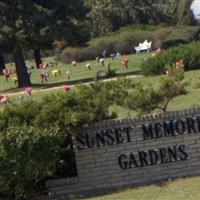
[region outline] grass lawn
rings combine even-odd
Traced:
[[[53,87],[56,86],[61,85],[68,82],[68,83],[72,83],[76,81],[83,80],[91,79],[93,80],[96,76],[97,71],[102,71],[101,77],[102,76],[104,76],[107,70],[107,67],[102,66],[99,64],[94,60],[92,61],[88,61],[80,63],[75,67],[69,64],[65,64],[59,63],[57,67],[49,67],[48,70],[49,76],[48,83],[46,84],[41,84],[41,82],[39,78],[40,73],[42,73],[43,69],[33,69],[32,71],[31,80],[34,85],[34,87],[41,88]],[[145,53],[141,53],[143,54],[135,55],[129,55],[112,61],[110,58],[106,60],[106,64],[109,60],[111,63],[111,69],[116,71],[117,75],[122,74],[132,73],[136,72],[140,70],[140,66],[143,59],[149,56],[149,54]],[[12,79],[15,75],[16,74],[12,75],[10,80],[7,83],[3,76],[0,76],[0,92],[6,93],[7,92],[11,92],[20,91],[18,88],[17,90],[13,80]],[[127,69],[121,65],[121,59],[124,58],[128,58],[129,60],[129,66]],[[54,69],[60,69],[61,71],[61,75],[56,77],[55,78],[52,74],[52,70],[56,70]],[[84,66],[88,63],[90,63],[92,67],[91,71],[90,71]],[[71,77],[69,81],[67,78],[67,76],[65,72],[69,70],[71,74]],[[8,69],[9,68],[14,68],[10,66],[13,64],[7,64]],[[47,63],[49,63],[49,59],[47,59]],[[29,64],[31,63],[27,61],[28,65]]]
[[[196,200],[200,199],[200,177],[194,177],[192,178],[180,179],[170,182],[163,183],[161,184],[142,187],[120,191],[109,195],[101,196],[93,198],[82,199],[85,200]]]

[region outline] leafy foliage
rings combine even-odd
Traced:
[[[160,87],[158,91],[158,92],[160,96],[160,101],[156,108],[158,108],[165,112],[170,101],[175,97],[186,93],[186,90],[184,88],[184,84],[177,80],[177,77],[165,77],[160,80]]]
[[[0,126],[1,133],[0,140],[0,157],[1,161],[0,166],[0,192],[15,195],[31,195],[37,185],[38,181],[43,180],[47,177],[56,176],[58,173],[63,175],[68,168],[69,171],[71,166],[66,156],[71,147],[62,144],[66,136],[66,130],[69,129],[70,133],[75,134],[77,129],[83,126],[83,124],[110,118],[117,117],[111,113],[108,112],[109,105],[111,104],[110,95],[105,87],[103,87],[99,84],[93,84],[89,86],[79,86],[74,90],[65,94],[48,96],[40,102],[26,101],[20,104],[13,104],[6,106],[4,110],[0,113],[0,117],[1,121]],[[64,163],[66,159],[67,163]]]
[[[198,42],[194,43],[193,43],[186,45],[182,45],[178,47],[175,47],[165,51],[164,50],[156,55],[156,56],[148,58],[142,65],[141,70],[143,75],[159,75],[165,73],[166,64],[167,65],[171,65],[177,61],[183,59],[185,66],[184,68],[186,71],[189,70],[199,69],[200,65],[200,51],[199,53],[200,43]]]
[[[195,23],[194,17],[191,8],[191,6],[193,2],[193,0],[180,0],[182,1],[176,0],[165,0],[164,2],[159,5],[160,11],[161,12],[165,22],[169,24],[178,25],[190,25]]]
[[[149,113],[157,108],[158,103],[160,100],[160,96],[152,87],[148,87],[140,86],[128,94],[127,98],[126,103],[125,102],[127,108],[134,110],[140,115],[145,113]]]
[[[129,25],[142,23],[143,24],[149,24],[166,23],[170,25],[190,25],[194,22],[194,18],[192,12],[190,8],[193,0],[150,0],[146,1],[136,0],[91,0],[87,0],[86,3],[91,10],[88,17],[89,17],[90,27],[93,36],[101,36],[113,31],[118,30],[120,27]]]
[[[29,126],[15,127],[17,126],[10,126],[7,130],[5,134],[0,138],[0,178],[0,191],[14,196],[19,195],[28,195],[32,189],[37,187],[40,182],[42,177],[51,176],[56,169],[56,163],[59,161],[61,148],[60,147],[64,138],[62,131],[55,127],[50,129],[41,129]]]
[[[159,109],[164,112],[166,111],[167,107],[171,100],[175,97],[186,93],[185,87],[185,83],[183,82],[184,76],[184,68],[183,70],[184,65],[181,60],[174,65],[169,67],[167,72],[167,76],[165,76],[161,77],[159,87],[155,89],[151,86],[146,86],[138,85],[134,89],[130,91],[126,97],[126,102],[125,100],[124,106],[130,109],[136,110],[139,115],[146,113],[149,113],[156,109]]]
[[[184,88],[184,83],[179,82],[174,79],[175,78],[169,77],[163,77],[160,81],[160,85],[158,89],[155,89],[150,86],[141,86],[137,87],[127,95],[126,100],[123,105],[128,108],[136,111],[138,115],[150,113],[156,109],[163,111],[161,112],[165,112],[170,101],[175,97],[186,93],[185,89]]]

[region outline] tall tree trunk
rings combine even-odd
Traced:
[[[5,65],[4,58],[1,51],[0,52],[0,74],[4,74],[2,72],[3,69],[5,69]]]
[[[17,42],[14,43],[14,48],[13,50],[15,63],[16,69],[18,80],[18,87],[26,87],[31,85],[30,78],[27,72],[27,69],[26,68],[24,59],[21,47],[19,43]]]
[[[39,68],[39,65],[42,64],[41,54],[40,53],[40,49],[35,49],[34,52],[34,57],[37,68]]]

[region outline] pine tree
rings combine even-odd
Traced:
[[[37,30],[35,30],[34,35],[36,37],[29,38],[29,45],[34,51],[34,57],[37,68],[42,61],[40,54],[41,50],[49,49],[53,49],[56,40],[64,41],[64,45],[70,45],[70,46],[83,44],[89,40],[89,30],[84,29],[85,18],[86,20],[86,14],[88,10],[85,6],[83,0],[68,0],[68,3],[64,0],[54,0],[42,1],[34,0],[35,3],[37,3],[37,15],[35,15],[34,20],[35,26],[37,26]]]
[[[2,0],[0,3],[0,28],[1,26],[0,32],[1,36],[12,43],[14,59],[15,61],[16,70],[18,78],[18,86],[21,87],[29,86],[30,84],[30,79],[26,70],[25,64],[21,47],[22,43],[30,32],[31,28],[30,13],[31,2],[29,0],[25,2],[26,1],[19,0],[15,1],[9,0]]]
[[[68,0],[66,3],[66,0],[50,0],[46,1],[40,0],[0,0],[0,34],[4,39],[8,41],[12,44],[12,48],[18,79],[18,87],[25,87],[31,84],[29,75],[27,74],[22,48],[23,47],[33,46],[31,47],[38,46],[31,42],[36,41],[36,43],[44,41],[48,41],[48,44],[56,39],[67,38],[73,38],[72,35],[73,32],[79,24],[79,20],[82,19],[85,14],[84,2],[81,0]],[[36,50],[41,48],[36,47]]]

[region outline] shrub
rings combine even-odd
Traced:
[[[25,196],[30,195],[37,186],[42,183],[41,181],[44,177],[48,176],[52,176],[54,171],[56,170],[56,163],[59,162],[59,157],[61,149],[60,146],[64,138],[64,133],[55,127],[47,130],[41,130],[37,128],[29,126],[25,126],[19,127],[14,126],[8,128],[5,135],[0,137],[0,181],[0,192],[3,192],[9,194],[9,196]]]
[[[193,43],[185,45],[180,45],[182,46],[172,48],[168,50],[164,50],[153,57],[149,57],[146,61],[145,60],[141,67],[141,71],[143,75],[159,75],[165,72],[166,68],[166,66],[170,66],[171,65],[177,61],[183,59],[185,66],[185,71],[190,70],[199,69],[200,67],[200,50],[199,52],[200,46],[200,42],[195,42],[197,43]]]
[[[183,83],[178,80],[177,79],[176,75],[175,77],[169,77],[161,78],[160,83],[160,87],[158,91],[158,93],[160,97],[159,102],[157,106],[157,108],[161,109],[164,113],[165,112],[169,103],[174,97],[184,94],[186,94],[185,86],[184,83]]]
[[[171,67],[170,68],[167,76],[165,76],[161,77],[159,87],[155,89],[151,86],[145,86],[139,85],[126,95],[126,100],[124,104],[126,108],[135,110],[139,115],[146,113],[150,113],[152,111],[156,109],[160,109],[163,112],[165,112],[170,101],[175,97],[186,93],[185,87],[185,83],[183,82],[184,76],[184,72],[183,67],[182,60],[175,65]]]
[[[67,129],[72,134],[76,133],[76,128],[80,128],[83,124],[110,118],[116,117],[116,115],[110,114],[108,110],[110,104],[111,104],[110,96],[107,87],[103,87],[99,84],[93,84],[89,86],[78,86],[75,90],[59,95],[52,95],[45,98],[40,102],[30,101],[8,105],[0,112],[0,161],[0,193],[16,196],[25,196],[30,195],[34,192],[41,180],[44,180],[50,176],[57,177],[57,175],[65,176],[66,175],[71,176],[75,167],[73,157],[73,163],[71,163],[73,155],[72,143],[66,142]],[[68,170],[72,172],[65,172]]]
[[[134,110],[140,115],[142,114],[149,113],[155,109],[156,109],[158,104],[160,101],[160,97],[157,91],[152,88],[153,87],[145,86],[138,86],[140,87],[136,87],[132,92],[130,92],[125,103],[127,108]]]
[[[0,131],[5,132],[10,125],[15,126],[13,125],[20,126],[24,124],[31,124],[34,120],[37,115],[38,115],[40,110],[42,106],[40,103],[30,100],[27,101],[21,102],[20,104],[18,103],[9,105],[4,108],[3,112],[0,113]]]
[[[163,111],[161,112],[165,112],[170,101],[175,97],[186,93],[185,86],[183,82],[177,81],[175,77],[164,77],[160,79],[160,84],[158,89],[156,89],[151,86],[145,86],[139,85],[132,90],[132,91],[127,94],[122,95],[124,96],[126,100],[125,100],[123,105],[129,109],[136,111],[138,115],[150,113],[156,109]]]
[[[182,44],[191,43],[189,42],[195,41],[199,39],[200,31],[200,27],[198,26],[194,27],[188,26],[180,26],[173,30],[166,39],[162,42],[161,47],[163,49],[165,49]]]

